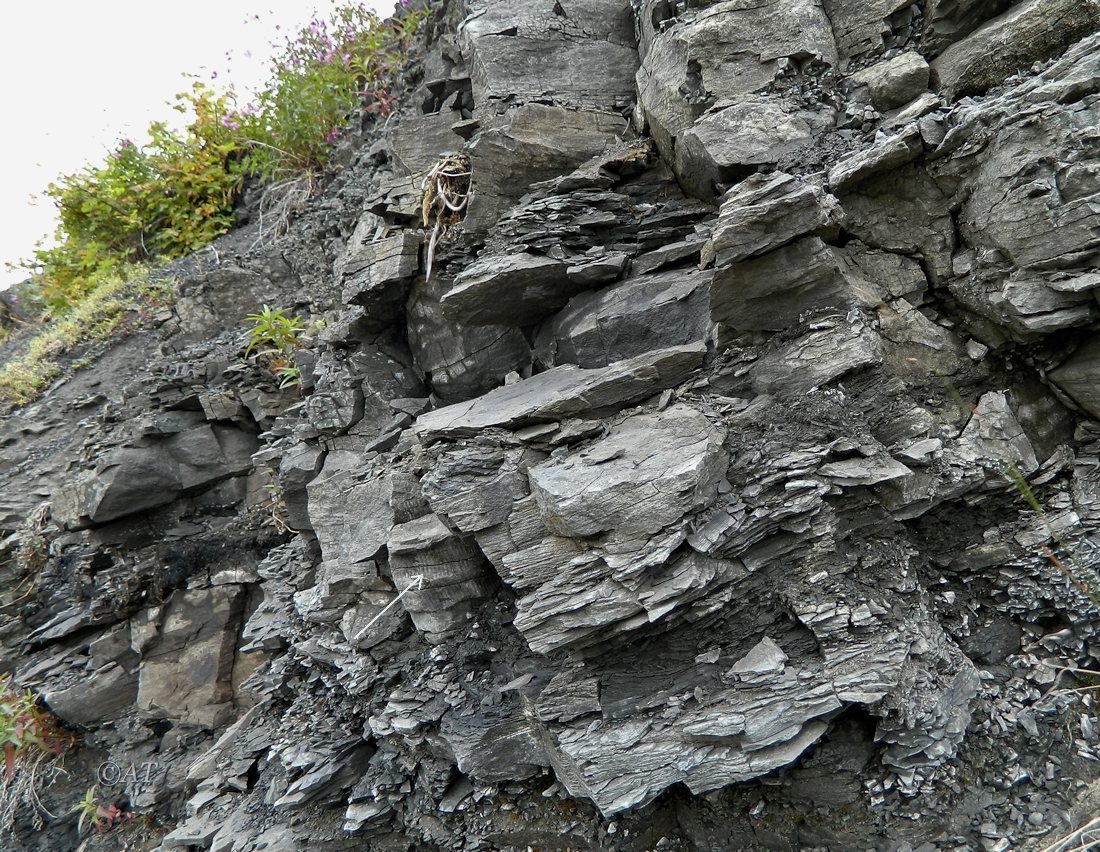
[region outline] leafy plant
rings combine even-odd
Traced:
[[[231,227],[233,207],[243,180],[240,162],[246,142],[225,121],[232,100],[228,94],[217,94],[197,81],[190,92],[177,96],[174,109],[194,118],[181,134],[160,121],[149,126],[150,141],[144,148],[124,139],[101,165],[63,176],[46,191],[60,212],[56,247],[37,250],[33,266],[45,303],[56,310],[67,308],[82,299],[94,285],[97,274],[119,271],[124,264],[156,258],[172,259],[201,247]]]
[[[0,677],[0,747],[3,751],[4,770],[0,775],[0,835],[11,831],[17,812],[23,804],[29,807],[35,825],[42,825],[42,813],[53,817],[37,796],[64,772],[55,758],[72,739],[61,727],[53,716],[38,704],[38,698],[28,689],[16,689],[6,674]]]
[[[38,705],[37,699],[30,690],[18,691],[13,688],[7,678],[0,678],[0,743],[4,756],[4,775],[9,779],[15,774],[17,760],[30,750],[60,753],[61,743],[48,715]]]
[[[119,824],[133,818],[133,813],[121,809],[114,805],[101,805],[96,796],[96,788],[94,784],[86,793],[82,800],[74,806],[73,811],[79,814],[78,825],[78,833],[82,834],[87,823],[98,833],[102,834]]]
[[[280,310],[274,310],[265,304],[260,313],[245,317],[252,325],[248,332],[248,342],[243,354],[247,357],[255,350],[257,357],[270,373],[279,379],[279,388],[301,387],[301,370],[293,361],[295,353],[304,346],[301,335],[308,329],[305,323],[298,315],[288,315]]]
[[[301,368],[294,364],[286,364],[278,369],[276,375],[281,380],[279,386],[282,390],[291,387],[296,387],[301,385]]]
[[[72,740],[50,713],[40,706],[36,696],[28,690],[17,690],[7,676],[0,676],[0,744],[4,757],[4,769],[0,776],[0,835],[11,831],[16,814],[22,805],[29,806],[34,823],[41,825],[41,814],[49,814],[42,804],[38,794],[63,772],[57,757]]]
[[[244,353],[246,358],[258,346],[267,345],[267,349],[262,350],[261,354],[274,353],[289,356],[300,347],[300,335],[306,328],[304,321],[296,315],[288,315],[280,310],[273,310],[265,304],[260,313],[247,316],[245,320],[253,324],[249,331],[249,340]]]

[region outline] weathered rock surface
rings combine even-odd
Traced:
[[[1100,476],[1100,265],[1099,38],[1095,2],[840,0],[681,2],[440,0],[432,5],[394,116],[351,133],[340,164],[282,241],[265,249],[248,230],[169,267],[180,297],[137,333],[0,422],[0,670],[38,694],[79,739],[41,801],[60,816],[88,791],[142,815],[94,839],[95,848],[292,849],[1020,849],[1049,847],[1071,830],[1075,790],[1096,782],[1100,753],[1095,714],[1074,670],[1100,668]],[[297,355],[302,390],[283,389],[245,353],[240,319],[265,303],[325,321]],[[458,150],[471,158],[471,206],[437,243],[427,276],[419,182],[441,155]],[[36,824],[20,809],[0,847],[44,852],[79,846],[74,816]],[[107,785],[99,766],[136,767]]]
[[[620,409],[657,391],[673,387],[685,380],[701,363],[706,350],[702,342],[649,352],[613,363],[603,368],[579,369],[570,365],[559,366],[519,383],[499,388],[469,403],[457,403],[421,416],[414,427],[416,432],[425,439],[476,434],[485,428],[498,427],[508,428],[533,423],[547,422],[589,413],[597,415]]]
[[[535,348],[536,355],[545,365],[574,364],[587,368],[607,366],[614,362],[635,357],[646,352],[699,342],[706,338],[710,327],[709,294],[710,273],[693,270],[676,269],[637,277],[593,293],[587,293],[574,297],[566,307],[540,329]]]
[[[782,173],[769,175],[755,175],[741,182],[723,198],[708,253],[721,267],[773,249],[806,234],[833,235],[840,225],[840,209],[835,198],[823,192],[820,187]]]
[[[1092,0],[1025,0],[979,28],[964,39],[949,47],[931,64],[941,94],[951,98],[982,93],[998,84],[1015,71],[1057,55],[1074,42],[1100,28],[1100,4]]]
[[[576,279],[567,276],[567,264],[561,260],[522,253],[499,258],[486,258],[471,264],[455,281],[453,286],[439,301],[445,317],[462,325],[524,326],[533,324],[564,305],[577,289]]]
[[[805,237],[762,256],[726,266],[715,271],[711,291],[712,317],[731,331],[778,331],[795,325],[803,312],[815,309],[839,309],[845,311],[855,307],[875,304],[879,297],[874,289],[860,286],[849,277],[836,249],[816,237]]]

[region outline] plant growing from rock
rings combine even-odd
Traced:
[[[96,833],[101,834],[105,833],[115,826],[133,818],[133,812],[123,810],[114,805],[102,805],[96,797],[96,788],[94,784],[86,793],[82,800],[74,806],[73,811],[79,815],[78,824],[78,833],[83,834],[86,824],[94,829]]]
[[[274,310],[265,304],[260,312],[246,317],[246,321],[252,323],[244,353],[246,359],[255,349],[257,358],[266,369],[279,380],[279,387],[283,389],[301,385],[301,370],[293,361],[294,355],[303,345],[301,336],[307,329],[306,323],[298,315],[289,315],[280,310]]]
[[[288,315],[281,310],[264,305],[261,312],[246,317],[246,321],[252,323],[249,333],[249,339],[244,353],[247,358],[255,348],[262,346],[266,347],[258,352],[259,355],[273,353],[289,356],[300,347],[300,335],[306,328],[304,321],[296,315]]]
[[[55,759],[71,739],[54,717],[41,707],[36,696],[29,690],[18,690],[6,675],[0,678],[0,747],[3,751],[4,769],[0,779],[0,834],[9,831],[20,806],[28,806],[39,822],[43,813],[52,816],[41,803],[39,794],[62,770]]]

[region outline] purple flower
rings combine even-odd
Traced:
[[[334,144],[339,136],[339,132],[338,128],[333,127],[326,135],[326,142],[329,144]]]
[[[227,114],[221,118],[220,123],[225,127],[231,130],[235,131],[240,128],[240,124],[232,114]]]

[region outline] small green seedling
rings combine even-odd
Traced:
[[[97,834],[104,834],[115,826],[132,818],[133,814],[123,810],[114,805],[100,805],[96,795],[96,788],[94,784],[86,793],[82,800],[74,806],[73,811],[79,814],[78,825],[78,834],[83,834],[87,825],[94,829]]]

